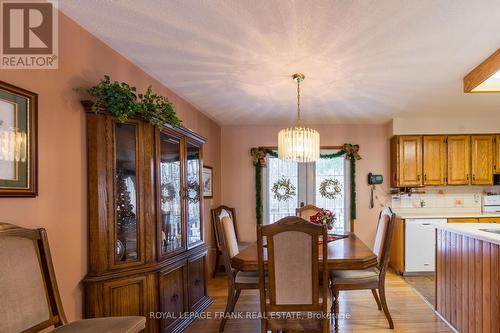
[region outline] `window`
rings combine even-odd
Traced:
[[[269,157],[268,155],[267,166],[267,176],[268,184],[266,193],[267,200],[266,200],[268,209],[266,216],[266,223],[273,223],[282,218],[287,216],[291,216],[295,215],[295,210],[298,206],[299,198],[297,189],[298,187],[298,163],[295,162],[283,161],[277,158]],[[290,179],[291,183],[296,189],[294,197],[286,201],[280,201],[274,198],[272,191],[271,191],[273,184],[281,178],[285,178]]]
[[[264,170],[264,175],[263,179],[264,185],[264,223],[273,223],[282,218],[288,216],[295,215],[295,208],[308,204],[311,204],[321,208],[327,209],[335,213],[337,217],[337,221],[332,232],[337,233],[342,233],[349,230],[349,177],[347,177],[349,168],[349,164],[343,156],[331,159],[321,159],[314,163],[300,163],[285,161],[269,156],[267,158],[267,166]],[[275,182],[282,178],[289,179],[291,183],[295,188],[295,195],[291,198],[285,201],[280,201],[273,197],[272,187]],[[330,199],[323,197],[320,193],[320,184],[326,179],[333,179],[338,181],[341,187],[341,193],[334,199]],[[336,150],[322,150],[321,154],[333,154]]]

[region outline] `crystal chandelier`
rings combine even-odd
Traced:
[[[8,130],[0,130],[0,161],[19,162],[26,162],[26,158],[27,137],[26,133],[22,131],[18,131],[17,129],[12,128]]]
[[[310,128],[302,127],[300,124],[301,120],[300,115],[300,82],[304,80],[305,78],[304,74],[297,73],[292,75],[292,78],[297,81],[297,122],[295,127],[291,127],[280,130],[278,134],[278,157],[283,160],[302,162],[312,162],[317,161],[320,157],[320,134],[315,130]]]

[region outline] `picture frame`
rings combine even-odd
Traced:
[[[202,181],[203,197],[206,198],[213,198],[213,168],[209,166],[204,165],[203,167],[202,174]]]
[[[0,81],[0,197],[35,197],[38,195],[37,158],[37,127],[38,95],[32,92],[2,81]]]

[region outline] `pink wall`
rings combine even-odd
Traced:
[[[281,127],[275,126],[230,126],[222,127],[221,146],[222,190],[222,203],[236,208],[238,231],[242,238],[249,241],[256,239],[255,198],[255,171],[249,151],[253,146],[277,146],[277,134]],[[344,143],[359,144],[362,159],[357,162],[357,219],[355,223],[355,232],[362,240],[371,245],[373,241],[379,210],[377,206],[373,209],[369,209],[369,188],[366,177],[369,172],[382,174],[387,182],[389,175],[389,143],[387,133],[387,125],[321,125],[312,127],[320,132],[322,146],[338,146]],[[385,203],[386,196],[380,200]],[[384,184],[383,188],[388,189],[388,185]],[[379,191],[381,198],[383,192]]]
[[[4,81],[39,94],[39,194],[38,198],[16,199],[0,198],[0,220],[28,227],[42,227],[47,228],[57,277],[64,307],[70,320],[82,317],[82,288],[80,282],[87,271],[87,222],[86,129],[84,113],[79,103],[80,97],[71,89],[95,84],[104,74],[108,74],[114,79],[127,82],[142,90],[151,84],[155,91],[168,97],[173,103],[179,116],[187,127],[208,138],[204,153],[205,163],[214,167],[214,198],[205,202],[205,221],[206,241],[211,245],[212,232],[209,210],[220,202],[220,127],[188,103],[179,97],[64,15],[59,14],[59,70],[0,70],[0,79]]]

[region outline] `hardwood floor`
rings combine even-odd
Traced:
[[[386,279],[388,304],[395,326],[394,330],[390,330],[386,319],[382,311],[379,311],[370,291],[358,291],[340,292],[340,307],[341,317],[349,315],[348,319],[340,320],[340,332],[358,333],[371,332],[407,332],[411,333],[452,332],[446,324],[435,315],[433,310],[422,299],[401,277],[389,272]],[[207,309],[209,318],[199,319],[189,326],[185,332],[192,333],[213,333],[218,332],[220,319],[215,319],[216,315],[225,310],[227,289],[224,275],[220,274],[209,282],[209,294],[215,302]],[[260,332],[260,321],[256,319],[229,319],[226,324],[225,333],[253,333]],[[236,306],[236,311],[245,317],[247,311],[256,314],[259,310],[258,291],[243,291]]]

